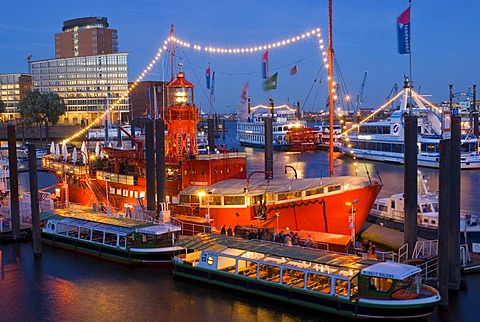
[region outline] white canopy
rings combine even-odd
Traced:
[[[59,144],[55,144],[55,156],[57,160],[59,159],[60,155],[60,149]]]
[[[75,146],[72,152],[72,162],[75,163],[77,162],[77,157],[78,159],[77,153],[77,149]]]
[[[89,163],[88,162],[88,150],[85,141],[82,141],[81,151],[82,156],[81,154],[83,164]]]
[[[62,146],[62,154],[64,158],[64,160],[67,160],[68,152],[67,148],[66,143],[63,143]]]
[[[403,280],[403,279],[418,273],[422,271],[420,268],[415,266],[396,262],[386,261],[388,262],[379,262],[361,270],[361,275],[368,276],[383,278],[389,278],[399,280]]]

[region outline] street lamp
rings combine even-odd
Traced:
[[[358,203],[359,201],[360,200],[356,199],[351,202],[348,202],[344,203],[348,206],[351,206],[350,214],[349,219],[350,226],[349,227],[351,230],[351,236],[352,246],[355,247],[356,241],[356,224],[355,217],[356,209],[354,208],[354,204]]]

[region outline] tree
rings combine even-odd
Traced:
[[[6,110],[4,102],[1,100],[0,101],[0,113],[5,113]]]
[[[40,130],[40,140],[42,143],[42,138],[41,127],[44,123],[46,127],[46,139],[48,142],[48,127],[49,123],[53,125],[57,124],[59,120],[59,117],[65,113],[65,105],[63,99],[56,94],[52,93],[41,93],[37,90],[32,91],[28,91],[23,99],[18,103],[18,109],[26,125],[30,126],[34,124],[38,126]]]

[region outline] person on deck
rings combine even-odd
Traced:
[[[222,235],[226,235],[226,227],[224,224],[221,228],[221,233]]]
[[[227,230],[227,235],[229,236],[233,236],[233,231],[231,226],[229,226]]]

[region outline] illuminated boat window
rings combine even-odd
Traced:
[[[283,270],[282,279],[282,284],[291,285],[292,287],[303,288],[304,288],[305,282],[305,272],[303,271],[288,268],[284,268]]]
[[[92,241],[98,243],[103,243],[103,231],[95,230],[93,230],[92,233]]]
[[[329,294],[331,290],[331,277],[325,275],[313,273],[308,273],[307,276],[307,289],[327,294]]]
[[[335,279],[335,293],[336,295],[345,297],[346,296],[349,294],[349,280],[339,279]]]
[[[218,256],[217,261],[217,268],[220,270],[231,273],[235,273],[235,271],[236,259],[231,257],[223,256]]]
[[[61,235],[67,235],[67,231],[68,227],[67,225],[62,223],[58,223],[57,228],[57,233]]]
[[[116,194],[121,196],[122,194],[122,189],[117,189],[116,193],[118,193]]]
[[[336,185],[332,186],[328,186],[328,192],[340,191],[342,187],[341,185]]]
[[[264,264],[260,264],[259,278],[263,280],[279,283],[280,279],[280,267],[275,265]]]
[[[224,205],[245,205],[245,197],[243,196],[224,196]]]
[[[90,240],[90,238],[91,230],[89,228],[81,227],[80,229],[80,233],[79,238],[81,239]]]
[[[68,236],[76,238],[78,238],[78,232],[79,230],[78,226],[68,226]]]
[[[255,278],[257,274],[257,269],[258,265],[257,262],[245,260],[238,260],[237,265],[237,270],[238,274],[239,274],[250,277]]]
[[[317,188],[306,190],[306,196],[310,196],[319,194],[323,194],[324,193],[324,189],[323,187],[319,187]]]
[[[105,234],[105,239],[104,244],[114,246],[118,245],[117,244],[117,237],[118,235],[113,233],[107,232]]]

